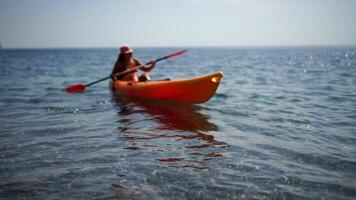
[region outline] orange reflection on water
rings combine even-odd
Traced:
[[[176,139],[176,144],[178,147],[183,139],[184,148],[187,152],[185,157],[163,157],[155,158],[156,161],[169,164],[174,164],[169,166],[174,168],[181,167],[187,168],[206,169],[203,162],[223,156],[222,152],[222,148],[228,147],[227,143],[215,140],[213,135],[207,134],[211,131],[217,131],[218,127],[213,123],[209,121],[209,116],[202,113],[202,108],[198,106],[173,103],[152,102],[148,102],[136,99],[130,99],[115,93],[114,92],[113,97],[118,107],[118,114],[119,118],[118,122],[120,125],[118,129],[122,132],[121,138],[134,145],[124,148],[131,150],[144,150],[150,147],[159,152],[166,152],[171,150],[165,149],[158,145],[154,140],[166,139],[169,138]],[[145,120],[154,121],[158,125],[153,127],[151,131],[142,133],[142,127],[136,127],[132,125],[135,123],[145,122]],[[136,114],[141,114],[148,115],[143,119],[136,119],[130,118]],[[144,145],[138,146],[139,141],[146,141]],[[152,144],[147,144],[147,141],[152,141]]]

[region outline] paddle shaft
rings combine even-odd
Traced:
[[[150,62],[143,65],[138,66],[124,71],[117,74],[115,75],[118,76],[128,73],[132,72],[140,68],[150,64],[153,62],[151,60]],[[101,82],[110,78],[111,78],[111,74],[110,76],[108,76],[99,80],[89,83],[85,85],[87,87],[97,83]],[[162,60],[164,59],[157,59],[156,62]]]
[[[132,72],[147,65],[153,64],[152,63],[152,61],[151,61],[147,63],[146,64],[135,67],[124,71],[117,74],[115,75],[118,76],[128,73]],[[184,50],[173,54],[156,59],[155,62],[157,62],[173,57],[180,55],[186,52],[188,50]],[[111,78],[111,74],[110,76],[108,76],[99,80],[86,84],[85,86],[88,87],[94,84],[101,82],[110,78]]]

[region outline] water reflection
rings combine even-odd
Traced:
[[[113,98],[118,108],[118,128],[121,132],[120,139],[126,141],[132,145],[124,148],[130,150],[145,150],[149,149],[163,153],[157,158],[152,158],[159,162],[173,164],[169,167],[178,167],[197,168],[201,169],[206,168],[204,161],[210,160],[222,156],[222,149],[229,145],[224,142],[216,140],[213,135],[207,133],[211,131],[217,131],[218,127],[213,123],[209,121],[209,116],[202,113],[202,108],[197,106],[173,103],[150,102],[129,98],[113,92]],[[179,156],[172,156],[167,152],[171,152],[173,148],[181,149],[184,148],[183,153],[181,152]],[[161,157],[165,155],[166,152],[168,156]]]
[[[209,122],[208,117],[200,112],[200,107],[191,105],[171,103],[167,102],[163,103],[158,102],[146,101],[135,99],[130,99],[124,96],[117,94],[113,94],[115,101],[119,108],[118,114],[122,116],[136,114],[149,114],[152,118],[154,120],[160,123],[159,129],[164,130],[188,131],[193,132],[210,131],[214,131],[218,130],[217,126],[213,123]],[[122,120],[119,122],[128,123],[132,122],[132,120],[126,119],[120,119]]]

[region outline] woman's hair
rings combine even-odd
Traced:
[[[117,62],[122,63],[125,61],[125,59],[124,61],[125,57],[124,54],[120,53],[118,58]],[[130,58],[133,59],[133,57]]]
[[[120,63],[124,62],[124,55],[120,53],[118,58],[117,62],[122,62]]]

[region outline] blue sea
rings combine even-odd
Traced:
[[[106,77],[111,71],[118,54],[118,49],[0,49],[0,199],[356,199],[356,47],[350,47],[222,47],[194,48],[178,57],[159,62],[151,73],[152,79],[181,79],[218,71],[224,72],[224,76],[214,97],[206,103],[197,105],[184,105],[176,103],[140,102],[127,101],[109,89],[107,81],[90,86],[83,93],[71,94],[62,91],[65,87],[78,83],[87,83]],[[185,48],[135,48],[135,56],[145,63]]]

